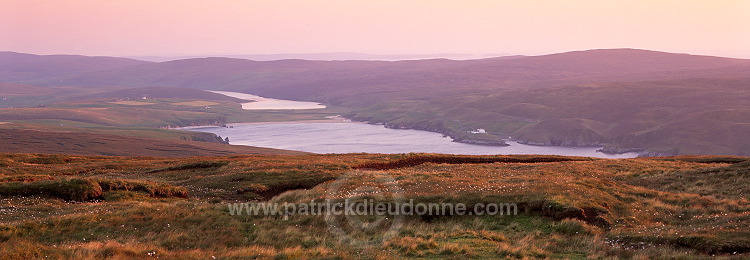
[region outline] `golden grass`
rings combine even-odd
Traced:
[[[369,258],[376,259],[407,258],[636,258],[646,259],[675,257],[689,259],[717,255],[728,258],[747,256],[750,233],[750,204],[741,184],[736,192],[728,193],[708,183],[711,178],[742,178],[749,172],[742,162],[711,157],[685,159],[649,158],[614,160],[573,158],[549,160],[531,156],[455,156],[408,154],[384,155],[367,154],[270,156],[262,155],[180,158],[106,157],[24,154],[2,154],[0,158],[0,213],[0,258],[27,258],[126,259],[158,256],[162,258],[248,258],[271,259]],[[519,203],[519,216],[437,216],[407,217],[397,235],[384,243],[355,248],[332,234],[322,216],[231,216],[225,202],[269,199],[274,202],[306,202],[324,197],[334,178],[353,172],[359,174],[340,188],[344,191],[380,181],[377,173],[386,173],[396,180],[407,198],[420,202]],[[97,184],[102,194],[87,202],[68,202],[42,188],[76,179],[87,192]],[[382,165],[401,161],[416,161],[420,163],[375,171],[353,169],[365,165]],[[661,182],[694,184],[702,180],[706,183],[700,190],[681,190]],[[187,199],[158,195],[171,189],[186,191]],[[25,194],[7,185],[39,189]]]

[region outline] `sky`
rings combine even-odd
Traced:
[[[536,55],[588,49],[631,48],[743,58],[750,58],[750,0],[455,0],[215,0],[0,0],[0,50],[39,54],[72,54],[114,56],[307,53],[351,52],[375,54],[430,54],[441,53],[519,55]]]

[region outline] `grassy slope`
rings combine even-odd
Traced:
[[[44,107],[0,109],[0,130],[2,134],[2,152],[66,153],[96,155],[114,155],[131,156],[135,155],[176,157],[255,153],[279,154],[288,152],[271,149],[223,145],[221,139],[213,134],[197,132],[170,130],[163,128],[199,125],[219,125],[235,122],[278,121],[316,119],[338,114],[343,110],[334,108],[308,111],[303,110],[291,111],[268,110],[264,111],[249,111],[241,109],[240,100],[200,90],[158,87],[150,88],[116,89],[105,88],[94,91],[79,87],[50,88],[2,83],[0,87],[0,95],[7,95],[14,102],[28,103],[34,101],[44,103]],[[140,99],[144,96],[156,98]],[[50,99],[56,93],[61,95]]]
[[[253,111],[241,110],[241,100],[201,90],[166,87],[115,88],[111,87],[42,87],[18,84],[0,83],[0,95],[8,99],[0,102],[0,107],[16,107],[12,108],[0,109],[0,121],[23,120],[64,120],[113,127],[154,127],[181,126],[246,122],[275,121],[318,119],[347,111],[340,108],[286,111],[273,110]],[[202,104],[211,104],[208,109]],[[145,96],[150,99],[140,99]]]
[[[218,143],[192,141],[188,140],[170,140],[142,137],[132,137],[124,135],[90,133],[91,132],[58,132],[10,129],[0,129],[1,152],[63,154],[100,155],[123,156],[151,156],[174,157],[203,156],[241,154],[298,154],[298,152],[247,146],[237,146]]]
[[[0,76],[3,82],[11,82],[32,84],[52,80],[65,85],[61,78],[85,72],[98,71],[113,69],[118,69],[140,65],[148,64],[149,62],[131,59],[110,57],[98,57],[75,55],[37,55],[9,52],[0,52]]]
[[[511,136],[525,142],[547,145],[594,145],[602,143],[612,143],[612,149],[625,148],[644,148],[650,151],[672,154],[723,154],[748,155],[749,142],[750,109],[746,100],[750,99],[750,78],[733,79],[703,79],[595,84],[587,84],[545,89],[503,91],[505,92],[453,96],[425,101],[395,101],[376,105],[354,112],[350,116],[363,120],[383,122],[396,126],[462,132],[481,127],[502,137]]]
[[[202,157],[180,159],[16,154],[0,155],[0,208],[4,214],[0,216],[0,258],[87,257],[144,258],[153,255],[170,258],[377,258],[505,258],[662,258],[677,257],[688,259],[716,255],[741,258],[750,252],[747,189],[740,183],[712,182],[727,177],[746,179],[750,170],[745,157],[685,157],[612,160],[551,156],[460,156],[428,155],[321,155]],[[321,216],[292,216],[285,220],[271,216],[231,216],[223,202],[255,199],[304,203],[324,195],[330,180],[348,172],[362,173],[341,188],[350,191],[358,183],[376,183],[371,174],[386,172],[396,179],[408,198],[419,201],[498,202],[517,202],[522,209],[519,216],[434,216],[426,218],[407,217],[398,235],[382,244],[355,248],[340,241],[328,231]],[[68,203],[61,199],[78,197],[99,199],[82,203]],[[187,199],[175,198],[183,189],[187,191]],[[382,168],[379,172],[359,168]],[[72,187],[67,190],[52,187]]]
[[[104,93],[121,89],[117,87],[108,87],[104,86],[83,88],[84,87],[72,87],[68,86],[58,87],[43,87],[25,84],[0,83],[0,108],[21,108],[43,106],[53,103],[66,102],[101,93]]]

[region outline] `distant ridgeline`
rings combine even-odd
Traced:
[[[98,89],[111,86],[128,87],[182,87],[186,96],[193,89],[237,91],[273,98],[312,101],[349,110],[347,118],[384,124],[389,127],[421,129],[443,133],[461,142],[495,145],[502,145],[502,139],[511,138],[523,143],[540,145],[587,146],[605,145],[603,152],[614,153],[638,151],[645,155],[708,154],[750,155],[750,85],[750,60],[668,53],[633,49],[610,49],[572,52],[539,56],[520,56],[461,61],[442,59],[391,62],[379,61],[320,61],[298,60],[259,61],[225,58],[199,58],[156,63],[129,59],[64,55],[43,56],[5,52],[0,53],[0,82],[5,82],[0,94],[12,102],[13,86],[74,86]],[[79,96],[101,95],[80,90]]]

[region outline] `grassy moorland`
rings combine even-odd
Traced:
[[[2,143],[0,152],[27,153],[66,154],[93,155],[128,156],[150,156],[173,157],[206,156],[242,154],[303,154],[300,152],[248,146],[230,145],[205,140],[218,139],[215,135],[198,135],[188,134],[185,138],[191,138],[198,137],[207,139],[201,140],[195,140],[187,139],[181,140],[159,139],[155,137],[132,137],[133,131],[122,135],[114,134],[101,134],[85,131],[63,132],[57,132],[46,129],[42,131],[10,129],[0,129],[0,139]],[[140,134],[149,133],[148,130],[134,132]]]
[[[270,259],[429,258],[627,258],[646,259],[665,258],[698,259],[716,256],[723,258],[746,258],[750,252],[750,204],[746,182],[750,173],[750,158],[713,156],[645,158],[615,160],[552,156],[456,156],[429,154],[265,155],[178,158],[77,156],[66,155],[2,154],[0,158],[0,257],[9,259],[30,258],[123,259],[156,257],[165,258]],[[306,203],[313,199],[327,198],[332,188],[338,187],[337,197],[362,196],[361,185],[377,183],[384,174],[390,176],[401,188],[405,197],[419,202],[518,203],[519,215],[438,215],[406,216],[394,236],[381,243],[355,247],[330,231],[324,217],[300,215],[280,216],[231,215],[227,202],[259,201]],[[359,237],[377,236],[383,227],[376,227]],[[340,183],[341,176],[353,176]]]
[[[96,155],[149,156],[174,157],[240,154],[289,154],[293,152],[262,148],[226,145],[222,138],[210,133],[174,130],[166,128],[200,125],[221,125],[237,122],[277,121],[319,119],[340,113],[341,109],[332,108],[309,111],[302,110],[292,111],[269,110],[249,111],[241,109],[240,100],[202,90],[159,87],[151,88],[105,88],[94,91],[87,88],[75,87],[52,88],[0,83],[0,96],[7,97],[0,104],[45,104],[41,106],[8,108],[0,108],[0,152],[15,152]]]
[[[158,87],[144,88],[131,88],[103,91],[81,95],[89,89],[84,87],[52,88],[29,86],[37,89],[30,93],[22,91],[29,85],[19,85],[0,83],[0,95],[5,95],[8,100],[0,101],[5,103],[10,102],[30,103],[34,100],[48,101],[43,106],[33,107],[26,106],[0,109],[0,121],[24,121],[34,123],[45,123],[39,120],[47,120],[50,125],[66,124],[48,120],[76,121],[77,126],[84,126],[80,123],[90,124],[89,127],[99,126],[108,127],[139,127],[160,128],[210,124],[219,125],[227,123],[318,119],[344,111],[336,108],[287,111],[274,110],[252,111],[242,110],[240,103],[244,101],[202,90]],[[49,100],[39,93],[49,92],[56,93],[69,90],[80,94],[64,96],[57,99]]]

